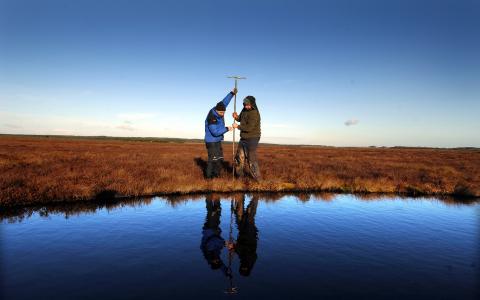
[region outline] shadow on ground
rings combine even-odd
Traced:
[[[204,178],[206,178],[206,171],[208,162],[202,158],[200,157],[196,157],[195,159],[194,157],[194,161],[201,170]],[[222,161],[222,175],[226,173],[230,175],[233,171],[232,165],[229,163],[225,161]]]

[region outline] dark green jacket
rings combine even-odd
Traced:
[[[243,109],[239,116],[239,120],[240,124],[238,128],[241,132],[240,137],[245,139],[252,138],[260,138],[261,134],[261,130],[260,126],[261,120],[259,111],[253,108],[250,110]]]

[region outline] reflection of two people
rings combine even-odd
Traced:
[[[238,233],[236,242],[231,238],[227,242],[221,235],[222,232],[220,228],[221,208],[220,197],[216,195],[207,195],[206,202],[207,213],[205,223],[203,227],[202,235],[201,248],[204,256],[210,266],[214,270],[221,269],[225,276],[232,278],[230,268],[222,261],[221,254],[224,247],[228,249],[230,256],[234,253],[238,255],[240,262],[239,273],[244,276],[248,276],[251,272],[256,261],[257,257],[256,251],[257,247],[258,231],[255,225],[255,216],[258,203],[258,199],[253,197],[245,209],[245,195],[238,195],[233,201],[233,210],[235,216]]]

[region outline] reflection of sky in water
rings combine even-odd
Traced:
[[[307,202],[292,196],[285,196],[279,200],[259,200],[254,223],[258,231],[257,258],[249,277],[239,275],[239,258],[234,254],[232,266],[233,279],[239,290],[237,297],[268,297],[287,298],[297,296],[366,296],[372,293],[387,298],[396,294],[419,297],[474,298],[473,293],[478,285],[479,259],[478,246],[478,203],[465,204],[426,199],[357,199],[348,194],[322,199],[312,196]],[[228,280],[222,272],[210,268],[200,248],[203,228],[207,212],[205,196],[194,200],[168,201],[162,198],[105,208],[101,206],[92,211],[83,213],[81,208],[67,219],[64,215],[68,206],[55,210],[47,217],[41,217],[36,213],[17,222],[2,221],[2,269],[6,300],[17,293],[18,298],[29,298],[39,293],[48,298],[87,298],[110,297],[120,299],[137,295],[161,298],[174,295],[178,298],[222,296]],[[230,200],[222,195],[220,226],[222,239],[229,240]],[[223,248],[221,259],[228,263],[227,249]],[[233,238],[237,239],[238,231],[233,221]],[[251,200],[252,196],[246,196],[245,208]]]

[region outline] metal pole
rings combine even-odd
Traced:
[[[232,156],[232,178],[234,181],[235,177],[235,140],[235,128],[233,128],[233,133]],[[234,98],[234,112],[236,112],[236,94],[238,93],[235,93]],[[237,79],[235,79],[235,89],[237,89]],[[236,121],[234,118],[234,123],[236,123]]]
[[[233,140],[232,151],[233,149],[232,158],[232,175],[233,181],[235,178],[235,127],[233,130]],[[227,78],[231,78],[235,79],[235,89],[237,89],[237,81],[241,79],[247,79],[246,77],[234,76],[227,76]],[[236,93],[234,96],[234,112],[236,112]],[[234,118],[234,123],[236,123],[236,121]]]

